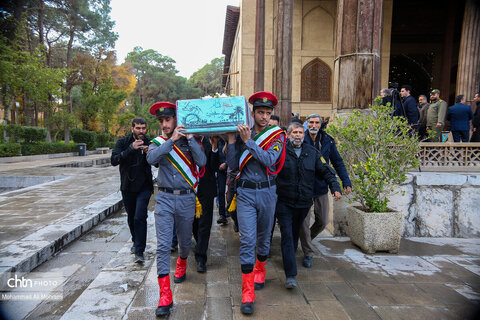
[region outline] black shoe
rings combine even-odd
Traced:
[[[303,261],[302,263],[305,268],[311,268],[313,263],[312,262],[312,257],[304,257]]]
[[[290,289],[297,287],[298,285],[296,281],[295,277],[287,277],[286,280],[285,284],[285,288]]]
[[[170,305],[166,306],[158,306],[155,312],[155,314],[157,317],[161,316],[165,316],[169,314],[171,309],[173,305],[173,301]]]
[[[135,262],[138,263],[144,263],[145,261],[144,254],[142,253],[135,253]]]
[[[176,244],[172,244],[171,249],[171,253],[178,251],[177,250],[178,243]]]
[[[204,261],[198,261],[197,264],[197,272],[201,273],[205,273],[207,269],[206,264]]]
[[[239,232],[239,229],[237,224],[234,224],[233,228],[234,230],[234,232]]]
[[[227,211],[226,211],[224,216],[227,218],[231,217],[230,216],[230,213]]]
[[[228,221],[225,216],[219,216],[221,217],[217,220],[217,224],[221,224],[226,225],[228,224]]]
[[[253,314],[254,310],[254,303],[252,302],[250,303],[242,303],[241,306],[241,312],[244,314]]]
[[[186,272],[182,277],[178,278],[174,276],[174,283],[181,283],[185,281],[186,277]]]
[[[265,284],[266,283],[254,283],[254,289],[257,290],[262,290],[264,288]]]

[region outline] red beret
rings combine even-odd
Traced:
[[[160,116],[173,116],[175,115],[176,105],[168,102],[158,102],[154,104],[153,104],[150,109],[150,113],[153,115]]]
[[[248,101],[255,107],[268,107],[272,108],[277,105],[278,101],[275,95],[269,92],[265,91],[255,92],[252,96],[250,96]]]

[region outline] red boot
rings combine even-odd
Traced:
[[[255,291],[254,288],[254,273],[252,272],[247,274],[243,273],[242,274],[242,297],[241,312],[245,314],[252,314],[254,310]]]
[[[176,266],[174,278],[174,282],[176,283],[180,283],[184,281],[186,277],[187,259],[183,259],[180,257],[178,257],[176,264]]]
[[[170,286],[170,282],[169,275],[166,276],[162,278],[158,278],[158,280],[160,291],[160,295],[159,304],[156,310],[156,316],[164,316],[169,314],[171,309],[173,305],[172,292]]]
[[[265,278],[266,274],[265,263],[267,261],[261,262],[257,259],[255,266],[253,271],[254,275],[255,290],[262,290],[265,284]]]

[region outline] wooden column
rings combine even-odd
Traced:
[[[368,107],[379,93],[381,74],[381,46],[383,17],[382,12],[383,0],[338,0],[337,15],[336,54],[334,65],[334,109],[363,109]]]
[[[278,0],[277,6],[276,19],[275,59],[275,74],[274,93],[277,97],[279,102],[275,113],[280,116],[280,125],[286,125],[290,123],[292,109],[291,105],[292,91],[292,67],[293,19],[293,6],[294,0]]]
[[[464,94],[467,102],[472,102],[474,94],[480,90],[480,6],[477,1],[471,0],[467,0],[465,6],[465,10],[463,22],[461,39],[459,57],[456,90],[456,95]]]
[[[440,85],[440,95],[443,99],[449,103],[451,76],[452,63],[453,47],[454,31],[455,27],[455,13],[457,8],[456,1],[450,1],[448,5],[448,12],[449,12],[445,26],[445,36],[444,36],[441,72]]]
[[[264,77],[265,45],[265,0],[257,0],[256,13],[255,45],[255,53],[254,76],[254,91],[256,92],[264,90]]]

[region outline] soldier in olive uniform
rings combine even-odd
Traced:
[[[433,142],[441,142],[441,133],[443,129],[445,117],[447,109],[447,103],[439,98],[440,92],[437,88],[431,91],[430,97],[431,99],[430,105],[427,112],[427,123],[426,121],[427,130],[433,130],[435,136],[430,140]]]

